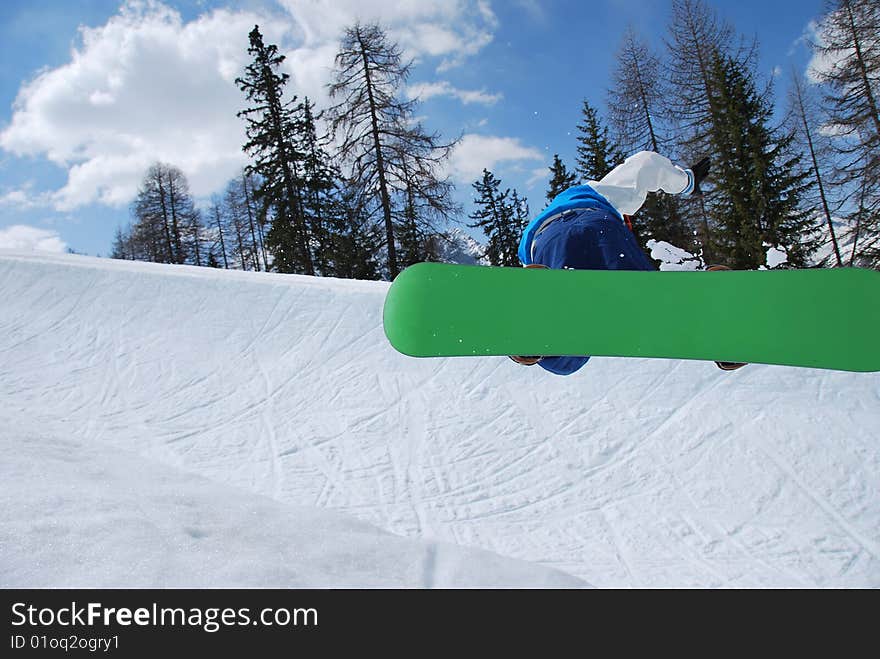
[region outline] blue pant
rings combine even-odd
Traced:
[[[601,210],[572,211],[552,222],[535,237],[533,243],[533,262],[557,269],[630,270],[656,270],[653,265],[638,245],[633,234],[616,216]],[[559,375],[568,375],[578,370],[590,359],[586,356],[544,357],[539,363],[544,369]],[[585,295],[584,304],[590,304]],[[570,304],[579,304],[578,300]]]

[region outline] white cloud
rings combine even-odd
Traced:
[[[548,18],[544,7],[536,0],[516,0],[516,4],[527,13],[530,20],[543,24],[547,22]]]
[[[0,230],[0,249],[33,250],[65,253],[68,247],[57,232],[24,225],[14,225]]]
[[[826,124],[820,125],[819,132],[822,136],[836,138],[849,136],[853,134],[853,128],[848,128],[839,124]]]
[[[536,168],[531,171],[531,175],[527,181],[527,186],[531,188],[539,184],[546,187],[549,183],[550,177],[550,172],[548,167],[542,167],[540,168]]]
[[[811,20],[805,31],[805,41],[816,44],[820,47],[812,49],[812,56],[807,68],[806,75],[808,80],[813,83],[820,83],[826,74],[831,73],[847,58],[854,54],[854,50],[843,49],[835,52],[824,52],[820,49],[828,43],[828,36],[832,36],[832,28],[827,21],[820,23]]]
[[[243,123],[235,115],[243,100],[233,81],[246,60],[247,33],[259,17],[251,14],[218,10],[185,24],[177,12],[158,3],[131,3],[126,5],[102,27],[81,29],[82,45],[73,50],[68,64],[44,72],[22,87],[15,102],[11,123],[0,135],[0,146],[19,156],[43,155],[68,170],[68,183],[52,195],[57,210],[68,210],[94,201],[114,205],[126,204],[134,195],[146,168],[156,159],[177,164],[190,178],[195,195],[207,194],[217,188],[245,163],[241,148],[244,141]]]
[[[499,164],[513,162],[544,160],[544,155],[539,150],[523,145],[518,138],[486,136],[471,134],[465,134],[451,155],[449,165],[449,174],[455,179],[461,182],[470,183],[479,178],[484,168],[494,171]]]
[[[41,73],[20,88],[10,123],[0,133],[0,147],[18,156],[43,156],[68,171],[67,184],[49,195],[57,210],[68,210],[93,202],[121,206],[133,199],[147,166],[158,160],[179,166],[188,177],[194,194],[202,197],[218,190],[247,162],[240,148],[245,141],[244,122],[235,115],[246,104],[234,81],[249,60],[247,34],[258,23],[266,41],[278,44],[292,79],[287,91],[326,106],[326,85],[343,28],[356,21],[381,21],[410,57],[437,57],[446,67],[477,51],[490,41],[497,22],[488,6],[479,0],[401,0],[390,4],[385,0],[281,0],[278,12],[213,10],[186,23],[175,10],[155,0],[130,0],[102,26],[81,28],[82,44],[72,49],[69,63]],[[480,102],[482,92],[461,92],[472,102]]]
[[[493,105],[504,97],[501,93],[492,94],[483,90],[463,90],[453,87],[447,80],[433,83],[419,83],[409,86],[405,92],[410,99],[418,98],[424,101],[437,96],[449,96],[458,99],[466,105],[474,103],[486,105]]]
[[[18,206],[20,207],[28,205],[30,201],[25,191],[20,189],[16,189],[0,195],[0,205],[5,205]]]
[[[315,49],[330,43],[336,45],[345,28],[357,21],[366,22],[377,21],[387,28],[390,37],[402,47],[406,56],[411,58],[442,57],[440,71],[461,64],[465,57],[476,54],[492,40],[498,22],[488,3],[483,0],[367,0],[278,0],[290,13],[297,26],[297,33],[304,39],[304,48]]]
[[[0,195],[0,206],[11,206],[20,209],[24,209],[31,208],[37,204],[34,201],[25,189],[15,189]]]
[[[51,201],[48,194],[44,193],[35,193],[33,190],[33,181],[28,181],[20,188],[7,190],[0,195],[0,207],[5,206],[12,207],[18,210],[27,210],[39,207],[47,207],[51,205]]]

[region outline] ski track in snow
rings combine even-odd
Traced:
[[[575,376],[561,378],[499,358],[412,359],[396,353],[386,342],[380,321],[387,284],[163,266],[77,257],[0,252],[0,422],[17,433],[70,438],[103,452],[124,451],[289,505],[333,508],[397,534],[479,548],[564,571],[600,587],[880,587],[880,375],[752,365],[728,374],[709,363],[595,358]],[[437,548],[425,555],[422,582],[432,584]]]

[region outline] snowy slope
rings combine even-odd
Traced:
[[[446,543],[423,542],[392,535],[368,524],[331,511],[290,506],[174,470],[125,451],[109,450],[75,441],[8,433],[0,430],[2,505],[0,584],[4,587],[453,587],[467,586],[574,587],[585,585],[564,573],[501,557],[488,552],[460,548]]]
[[[233,487],[270,498],[285,506],[332,508],[397,534],[479,548],[561,570],[598,586],[880,586],[880,376],[754,365],[728,374],[707,363],[594,358],[578,375],[563,379],[500,358],[417,360],[394,353],[383,337],[380,314],[387,284],[247,273],[10,252],[0,254],[0,424],[13,446],[20,440],[70,441],[90,453],[133,470],[137,455],[147,459],[139,486],[148,494],[161,469],[175,468],[208,479],[210,488]],[[15,515],[4,508],[4,544],[17,542]],[[244,503],[226,523],[226,534],[243,520]],[[22,539],[34,545],[40,529],[21,527]],[[27,460],[39,466],[48,460],[45,446]],[[75,477],[55,465],[45,469],[62,479]],[[51,496],[41,514],[51,520]],[[271,568],[257,580],[271,583]],[[179,529],[190,523],[176,512]]]

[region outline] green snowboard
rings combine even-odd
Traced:
[[[880,272],[855,268],[765,271],[662,272],[525,269],[422,263],[406,268],[391,285],[384,304],[384,330],[390,342],[399,352],[416,357],[506,355],[590,355],[708,360],[773,364],[854,371],[880,371]]]

